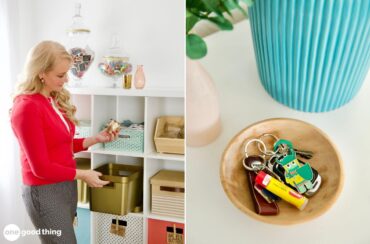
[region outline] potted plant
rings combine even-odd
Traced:
[[[204,57],[207,53],[207,47],[205,42],[202,37],[192,32],[193,29],[196,24],[201,21],[207,21],[214,24],[221,30],[229,30],[229,31],[233,29],[233,23],[226,17],[228,16],[232,18],[232,11],[237,9],[247,17],[247,11],[240,5],[244,3],[248,6],[252,5],[254,0],[186,0],[186,52],[188,57],[192,59],[199,59]]]
[[[187,93],[186,106],[187,145],[192,146],[201,146],[206,145],[215,140],[218,136],[221,130],[221,124],[217,91],[210,76],[198,61],[193,60],[203,58],[207,53],[207,47],[205,42],[202,37],[192,32],[195,25],[201,21],[207,21],[214,24],[222,30],[233,30],[233,23],[225,17],[232,16],[231,10],[238,9],[246,16],[246,11],[240,5],[241,1],[249,3],[251,1],[227,0],[187,0],[186,5],[186,52],[188,57],[187,62],[187,76],[186,89]]]

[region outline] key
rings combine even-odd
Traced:
[[[278,151],[276,152],[268,150],[262,150],[261,144],[258,144],[258,147],[259,151],[263,153],[267,156],[272,156],[278,152],[278,154],[288,154],[289,152],[289,148],[287,145],[281,144],[279,147]],[[296,154],[302,158],[307,159],[311,159],[313,156],[313,152],[311,151],[306,151],[293,148]],[[279,139],[276,135],[268,133],[264,133],[258,138],[261,140],[266,137],[270,137],[275,140],[275,142],[279,141]]]
[[[307,151],[301,150],[294,148],[292,149],[295,151],[296,155],[301,157],[302,158],[307,159],[311,159],[313,156],[313,152],[311,151]]]
[[[299,157],[306,159],[311,159],[313,156],[313,152],[311,151],[306,150],[302,150],[295,148],[293,148],[293,149],[297,156],[301,156]],[[283,144],[279,146],[278,153],[284,155],[288,154],[289,152],[289,147],[287,145]]]

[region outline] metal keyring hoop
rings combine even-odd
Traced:
[[[254,138],[254,139],[249,140],[246,144],[244,149],[245,153],[245,158],[247,158],[249,157],[248,152],[248,148],[251,143],[255,142],[262,145],[263,149],[266,150],[266,147],[262,140]],[[262,164],[262,167],[256,168],[247,166],[245,163],[245,160],[243,159],[242,163],[245,169],[249,170],[250,171],[259,171],[265,169],[266,165],[264,164]],[[261,157],[264,161],[264,158],[263,157],[259,155],[259,157]]]
[[[248,147],[251,143],[255,142],[258,143],[259,146],[261,144],[265,152],[266,150],[266,146],[262,140],[255,138],[251,139],[246,143],[246,144],[244,148],[245,156],[246,157],[248,157]]]
[[[277,153],[276,152],[276,151],[271,150],[267,150],[267,148],[265,144],[264,143],[265,147],[263,152],[260,146],[260,144],[257,145],[259,151],[265,155],[267,156],[271,156]],[[259,137],[259,141],[260,140],[263,142],[262,138],[270,136],[271,137],[275,139],[275,142],[274,143],[279,140],[279,138],[273,134],[269,133],[265,133],[263,134]]]

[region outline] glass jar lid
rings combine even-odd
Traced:
[[[117,34],[113,34],[111,38],[111,46],[108,48],[104,57],[106,59],[116,60],[118,59],[126,61],[130,60],[129,59],[128,54],[124,51],[120,44],[120,40]]]
[[[76,3],[75,6],[75,14],[73,17],[73,22],[69,29],[67,31],[70,36],[77,35],[81,35],[88,34],[90,33],[90,29],[89,29],[85,26],[83,18],[80,13],[81,13],[81,3]]]

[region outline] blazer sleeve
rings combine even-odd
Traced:
[[[19,102],[15,108],[13,107],[11,118],[12,127],[17,138],[29,162],[33,174],[42,179],[57,181],[62,181],[73,180],[76,173],[76,169],[66,167],[50,161],[48,157],[47,145],[46,144],[42,118],[43,115],[36,104],[31,101],[24,100]]]
[[[87,149],[83,147],[83,140],[84,142],[85,138],[76,138],[78,139],[73,139],[73,152],[76,153],[82,151]]]

